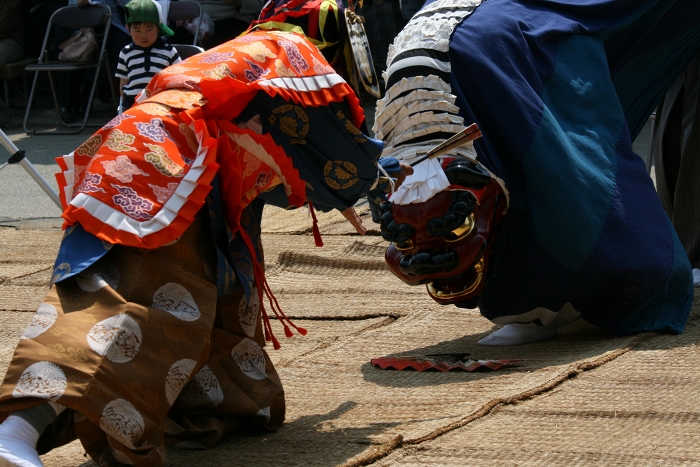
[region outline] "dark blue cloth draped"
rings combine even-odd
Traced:
[[[475,142],[480,161],[505,180],[511,194],[511,206],[496,247],[485,293],[478,299],[481,312],[489,319],[524,313],[540,306],[558,312],[568,301],[590,322],[619,335],[652,330],[682,332],[692,302],[693,288],[690,265],[663,209],[641,158],[632,152],[632,139],[640,132],[661,96],[700,48],[700,1],[696,0],[546,0],[486,0],[454,30],[450,43],[451,87],[466,123],[477,122],[485,136]]]

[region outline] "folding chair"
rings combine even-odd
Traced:
[[[203,48],[195,45],[185,44],[172,44],[176,49],[181,59],[183,60],[197,54],[204,52]]]
[[[86,127],[97,85],[100,70],[104,69],[107,75],[115,107],[117,106],[116,94],[105,51],[111,22],[111,12],[109,7],[104,4],[100,3],[81,7],[74,5],[64,7],[57,10],[50,18],[44,38],[41,54],[36,64],[28,65],[24,70],[36,72],[34,78],[23,122],[24,130],[29,134],[78,134]],[[60,26],[70,29],[91,28],[104,31],[96,60],[83,62],[48,61],[47,46],[53,26]],[[76,125],[71,125],[63,121],[60,115],[60,108],[52,73],[57,72],[77,71],[80,70],[94,70],[91,89],[86,105],[83,121],[77,128],[73,129]],[[55,130],[37,131],[28,129],[27,125],[38,82],[41,72],[47,72],[57,114],[62,125],[70,129],[67,130]]]
[[[202,6],[196,1],[186,0],[181,0],[179,1],[172,1],[169,3],[168,16],[168,21],[190,20],[197,19],[196,28],[192,45],[197,45],[198,37],[203,14]]]

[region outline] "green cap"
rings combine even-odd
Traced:
[[[127,24],[136,23],[150,23],[157,24],[161,33],[172,37],[175,33],[166,25],[164,23],[161,7],[158,3],[153,0],[131,0],[124,8],[125,12],[126,22]]]

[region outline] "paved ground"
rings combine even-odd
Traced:
[[[0,225],[27,228],[57,228],[61,225],[59,208],[51,201],[40,187],[20,164],[6,165],[0,172]],[[54,174],[59,170],[54,160],[57,156],[69,153],[88,138],[92,132],[96,130],[96,126],[89,127],[77,135],[28,136],[22,128],[23,110],[11,109],[9,122],[5,114],[4,123],[0,123],[0,128],[18,149],[25,151],[26,159],[42,176],[55,191],[57,186]],[[31,113],[30,128],[45,129],[56,128],[58,121],[53,110],[42,108]],[[97,102],[96,109],[92,114],[91,123],[95,125],[106,123],[115,114],[111,110],[111,105]],[[5,163],[11,154],[5,149],[0,147],[0,165]]]

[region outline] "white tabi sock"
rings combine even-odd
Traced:
[[[531,324],[509,324],[477,342],[481,345],[500,346],[508,346],[528,344],[556,337],[558,328],[572,323],[578,320],[581,316],[568,301],[556,315],[553,320],[544,326],[534,326]]]
[[[490,346],[506,346],[521,345],[536,342],[557,336],[557,327],[545,326],[542,327],[520,326],[516,324],[509,324],[478,341],[478,344]]]
[[[34,427],[28,422],[22,418],[11,414],[0,426],[0,467],[44,467],[39,457],[36,449],[36,445],[40,435]]]

